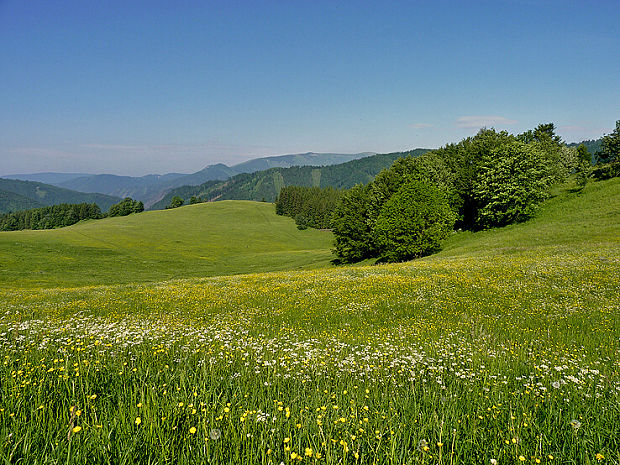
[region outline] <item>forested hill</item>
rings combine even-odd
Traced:
[[[120,201],[120,198],[102,194],[78,192],[38,182],[25,181],[6,179],[0,178],[0,213],[4,213],[8,212],[66,203],[70,204],[85,203],[96,203],[102,211],[107,211],[110,206]]]
[[[396,159],[406,156],[418,156],[428,151],[428,149],[416,149],[411,151],[374,155],[336,165],[324,166],[309,166],[282,168],[274,168],[260,172],[239,174],[225,181],[210,181],[197,186],[183,186],[169,191],[163,199],[152,206],[151,209],[162,209],[169,205],[173,197],[178,196],[187,201],[193,196],[200,197],[205,201],[222,200],[252,200],[273,202],[282,187],[290,185],[344,188],[350,188],[357,184],[370,182],[382,169],[391,166]]]

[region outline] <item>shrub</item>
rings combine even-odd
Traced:
[[[108,217],[122,216],[126,216],[133,213],[139,213],[144,211],[144,207],[143,202],[134,200],[131,198],[127,197],[120,202],[111,206],[108,213]]]
[[[450,207],[446,196],[438,187],[423,181],[416,180],[404,184],[384,205],[375,223],[374,235],[380,252],[380,260],[390,262],[407,260],[427,255],[436,251],[440,248],[441,241],[451,232],[457,217]]]

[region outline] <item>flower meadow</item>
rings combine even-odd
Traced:
[[[555,464],[620,463],[620,287],[620,265],[615,248],[578,253],[561,250],[472,257],[433,258],[397,265],[368,266],[171,281],[153,284],[30,290],[0,290],[3,315],[0,321],[0,453],[3,463],[166,463],[485,464],[551,463]]]

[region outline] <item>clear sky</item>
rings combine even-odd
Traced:
[[[280,1],[0,0],[0,175],[49,171],[130,174],[193,172],[215,162],[233,164],[255,157],[312,151],[350,153],[364,151],[386,152],[438,146],[475,134],[482,125],[518,133],[544,122],[555,122],[559,134],[568,142],[599,137],[611,131],[620,115],[620,0],[550,1],[358,1],[284,0]]]

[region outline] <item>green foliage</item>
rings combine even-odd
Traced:
[[[526,131],[518,136],[518,139],[525,143],[540,142],[547,143],[552,143],[560,146],[562,142],[561,138],[555,134],[555,125],[552,123],[548,123],[544,124],[539,124],[535,129]]]
[[[143,202],[134,200],[128,197],[120,202],[110,207],[108,214],[109,217],[124,216],[134,213],[139,213],[144,211],[144,206]]]
[[[601,143],[601,150],[597,153],[598,163],[602,164],[606,163],[610,163],[620,159],[620,120],[617,120],[615,129],[610,134],[603,136]]]
[[[617,177],[620,177],[620,159],[610,163],[596,165],[592,170],[591,175],[594,179],[599,180],[605,180]]]
[[[177,208],[183,205],[184,203],[184,199],[178,196],[174,196],[171,200],[169,205],[166,208],[168,209]]]
[[[195,196],[191,196],[190,201],[189,200],[190,205],[194,205],[195,204],[203,202],[201,201],[203,200],[199,197]]]
[[[390,262],[403,261],[424,256],[439,250],[441,242],[452,231],[456,217],[450,206],[446,197],[438,187],[423,181],[414,180],[400,186],[399,190],[384,204],[374,226],[374,232],[380,255],[380,260]]]
[[[334,251],[336,263],[352,263],[375,256],[376,248],[370,223],[369,213],[370,199],[370,185],[357,185],[343,194],[335,209],[333,217]]]
[[[479,206],[477,211],[476,226],[482,228],[506,225],[515,222],[520,222],[530,217],[540,203],[548,197],[552,180],[549,171],[549,167],[545,162],[544,153],[538,144],[527,144],[516,140],[490,152],[484,157],[476,183],[473,189],[473,196]]]
[[[578,186],[582,188],[587,184],[588,178],[590,174],[591,168],[591,161],[592,157],[586,146],[583,143],[576,148],[577,154],[577,158],[575,172],[575,180]]]
[[[439,187],[454,204],[454,209],[458,203],[457,197],[453,188],[454,176],[447,167],[443,159],[434,151],[415,157],[409,156],[397,159],[392,166],[381,171],[375,178],[371,184],[370,195],[370,218],[377,218],[384,204],[400,189],[403,184],[416,180],[421,181],[427,181]]]
[[[588,151],[591,155],[590,164],[594,163],[596,160],[595,154],[600,151],[602,139],[598,139],[594,140],[585,140],[581,142],[575,143],[571,143],[565,144],[569,147],[577,147],[580,145],[584,145]]]
[[[514,141],[515,137],[505,131],[497,132],[493,129],[482,129],[473,137],[467,138],[456,144],[449,144],[435,151],[437,158],[441,159],[453,177],[453,186],[454,194],[450,202],[456,209],[458,216],[457,226],[465,229],[474,228],[478,205],[473,193],[473,189],[476,183],[481,164],[488,155],[502,146]]]
[[[81,204],[62,204],[10,213],[0,215],[0,231],[12,231],[28,229],[36,230],[43,229],[48,229],[69,226],[86,219],[98,219],[102,217],[101,211],[98,205],[83,203]]]
[[[537,207],[548,195],[551,185],[566,181],[570,175],[577,174],[577,181],[582,187],[587,179],[589,169],[584,160],[580,161],[577,149],[566,147],[555,133],[555,126],[548,122],[518,136],[512,135],[505,131],[498,132],[493,129],[481,129],[475,136],[467,138],[456,144],[450,144],[417,157],[404,157],[395,161],[392,166],[380,172],[369,185],[367,205],[363,210],[363,217],[357,222],[350,221],[355,209],[336,209],[335,218],[346,215],[350,224],[361,224],[374,235],[376,222],[381,214],[383,208],[403,185],[415,180],[428,182],[439,188],[445,196],[451,208],[457,215],[456,225],[463,229],[476,229],[507,225],[530,217]],[[376,241],[368,240],[364,247],[364,252],[357,255],[351,251],[351,247],[336,247],[335,252],[339,260],[346,261],[386,255],[386,251],[379,251]],[[361,228],[357,227],[349,231],[345,228],[335,233],[338,242],[349,244],[345,237],[349,233],[357,237]],[[383,222],[382,229],[395,223]],[[352,244],[361,244],[361,240],[355,239]]]
[[[282,188],[275,202],[276,214],[293,217],[301,230],[310,227],[320,229],[331,228],[333,212],[339,199],[343,191],[329,187],[323,188],[315,187],[293,186],[287,186]]]

